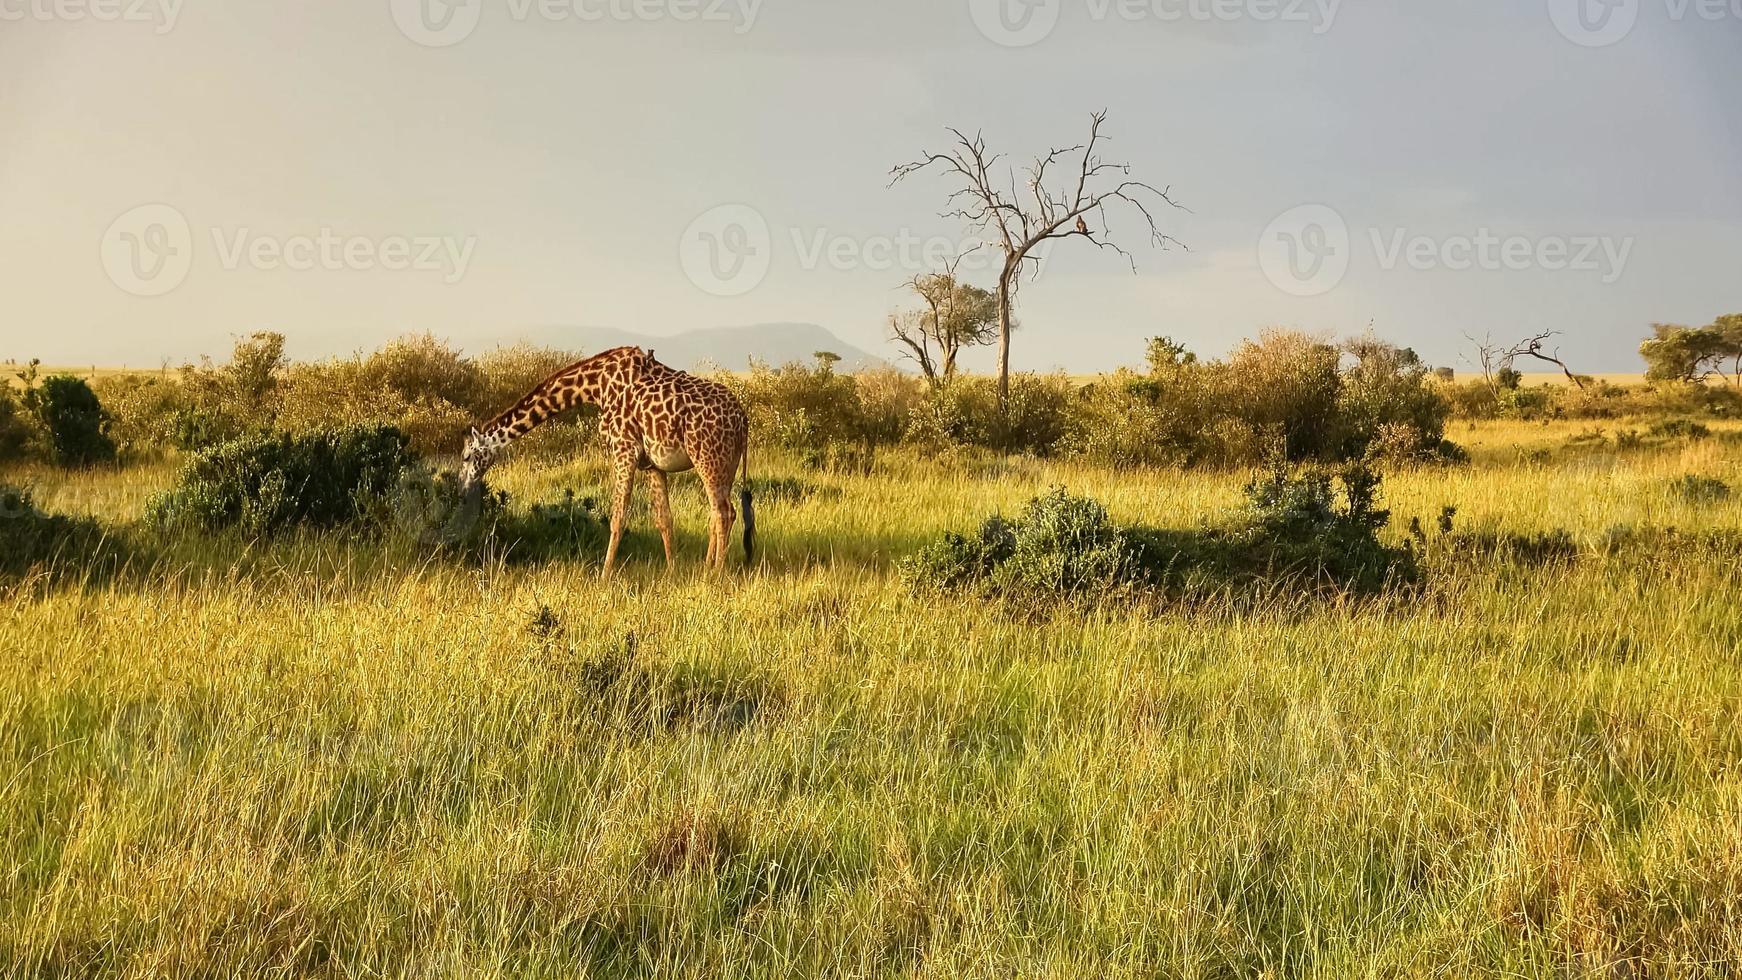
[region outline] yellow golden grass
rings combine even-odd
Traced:
[[[693,496],[677,495],[683,569],[667,577],[644,521],[621,580],[601,585],[594,555],[531,567],[465,566],[323,534],[266,543],[185,542],[163,568],[76,583],[34,582],[0,600],[0,976],[1062,977],[1708,977],[1742,964],[1742,569],[1721,548],[1614,557],[1601,546],[1617,525],[1742,534],[1742,502],[1684,500],[1670,484],[1689,472],[1742,484],[1737,428],[1642,451],[1565,449],[1595,424],[1458,423],[1450,435],[1473,449],[1472,467],[1395,473],[1384,489],[1400,526],[1456,505],[1459,526],[1529,533],[1566,529],[1582,547],[1576,562],[1533,568],[1493,561],[1433,567],[1424,592],[1365,603],[1291,597],[1168,608],[1069,608],[1016,618],[983,603],[909,593],[893,562],[944,530],[968,528],[1056,483],[1104,501],[1118,519],[1189,528],[1238,505],[1241,474],[1125,472],[1024,460],[991,467],[894,458],[874,477],[804,473],[763,452],[757,468],[840,491],[759,507],[765,561],[719,585],[698,576],[703,517]],[[0,478],[33,485],[43,506],[124,523],[174,474],[169,465],[75,474],[23,467]],[[522,503],[599,487],[599,462],[507,466],[499,480]]]

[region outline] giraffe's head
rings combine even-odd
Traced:
[[[469,432],[461,455],[460,482],[462,490],[470,496],[482,489],[483,476],[495,463],[503,444],[498,437],[474,427]]]

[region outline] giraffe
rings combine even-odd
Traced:
[[[724,385],[670,368],[655,359],[651,350],[620,346],[561,369],[491,421],[470,430],[462,456],[460,483],[469,497],[482,493],[483,477],[505,448],[550,418],[581,403],[600,408],[600,425],[613,465],[612,518],[603,576],[612,576],[637,472],[646,472],[652,488],[655,522],[663,541],[668,569],[674,566],[672,521],[668,493],[668,474],[696,469],[711,505],[707,565],[716,571],[724,568],[735,517],[730,495],[735,475],[743,474],[739,497],[743,511],[746,564],[751,563],[756,525],[748,479],[748,419],[742,404]]]

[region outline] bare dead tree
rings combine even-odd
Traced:
[[[1494,387],[1494,375],[1497,371],[1512,369],[1517,359],[1527,357],[1558,366],[1572,384],[1581,389],[1585,387],[1584,379],[1574,373],[1561,358],[1559,349],[1544,351],[1548,341],[1559,334],[1554,331],[1544,331],[1505,348],[1496,344],[1489,335],[1480,340],[1466,333],[1466,338],[1476,347],[1485,382]]]
[[[935,388],[940,383],[939,374],[931,347],[931,337],[925,327],[925,312],[914,311],[891,314],[889,324],[891,338],[908,349],[903,355],[916,363],[929,385]]]
[[[927,379],[935,387],[954,378],[961,351],[966,347],[988,344],[998,336],[999,321],[995,297],[986,290],[960,281],[956,275],[961,256],[946,264],[944,271],[917,275],[906,284],[921,300],[923,309],[893,315],[890,322],[892,338],[908,349],[907,356],[916,362]]]
[[[998,390],[1000,405],[1007,405],[1012,308],[1023,270],[1039,260],[1036,250],[1046,242],[1077,237],[1124,257],[1136,273],[1136,262],[1129,252],[1109,239],[1109,204],[1138,214],[1153,246],[1164,249],[1183,244],[1161,230],[1153,209],[1157,204],[1180,207],[1170,196],[1171,189],[1129,179],[1129,164],[1105,161],[1097,152],[1107,138],[1102,131],[1107,112],[1093,113],[1087,143],[1051,150],[1021,172],[1026,188],[1019,191],[1018,172],[1011,165],[999,166],[1004,156],[988,152],[983,135],[949,129],[955,144],[946,152],[926,152],[920,159],[898,166],[891,171],[891,185],[927,169],[938,169],[961,185],[948,197],[948,209],[942,215],[962,220],[972,231],[986,234],[1003,258],[996,290],[999,317]],[[1062,162],[1070,164],[1054,187],[1049,185],[1049,171]],[[1101,231],[1089,227],[1089,216],[1097,218]]]

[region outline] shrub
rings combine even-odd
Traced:
[[[363,360],[361,368],[361,381],[372,388],[392,393],[400,402],[408,405],[445,403],[472,414],[481,403],[485,388],[485,377],[479,367],[455,349],[430,334],[404,336],[389,343]]]
[[[1257,342],[1247,341],[1234,353],[1223,372],[1224,386],[1219,396],[1229,411],[1256,430],[1277,432],[1285,455],[1290,461],[1337,458],[1341,433],[1338,422],[1341,385],[1338,348],[1297,332],[1267,330]]]
[[[1419,574],[1413,550],[1385,545],[1378,536],[1390,516],[1376,505],[1380,477],[1357,465],[1334,475],[1316,468],[1294,474],[1282,466],[1247,485],[1248,507],[1221,526],[1190,532],[1114,525],[1098,503],[1057,489],[1032,501],[1015,522],[993,517],[971,536],[950,533],[901,562],[902,578],[914,589],[956,591],[1038,602],[1091,597],[1115,597],[1151,590],[1182,594],[1270,583],[1351,593],[1374,593],[1390,585],[1414,582]]]
[[[597,498],[578,496],[567,490],[562,500],[553,504],[536,504],[523,514],[508,514],[494,527],[495,547],[508,561],[537,562],[602,553],[608,539],[608,525],[603,506]]]
[[[403,435],[388,427],[353,427],[295,435],[286,433],[256,434],[199,453],[185,466],[174,488],[154,499],[148,510],[148,522],[157,527],[217,531],[235,527],[254,535],[273,534],[295,526],[334,527],[355,522],[388,508],[406,470],[414,461]]]
[[[857,390],[860,419],[858,426],[863,441],[876,446],[892,445],[903,439],[910,418],[926,397],[926,385],[922,380],[890,366],[864,369],[852,376]]]
[[[1444,441],[1444,426],[1451,408],[1415,353],[1370,339],[1348,342],[1343,351],[1299,333],[1269,331],[1257,342],[1245,343],[1228,362],[1202,362],[1167,340],[1151,342],[1149,375],[1122,370],[1083,390],[1070,405],[1069,431],[1061,447],[1066,452],[1111,465],[1252,466],[1277,451],[1290,460],[1336,461],[1369,457],[1375,460],[1440,461],[1459,458],[1460,450]],[[1342,352],[1352,355],[1350,366],[1342,368]]]
[[[1444,534],[1433,542],[1431,553],[1456,561],[1496,562],[1527,567],[1570,563],[1579,557],[1580,549],[1571,532],[1561,529],[1523,533],[1486,529]]]
[[[117,447],[108,434],[109,419],[99,399],[84,379],[63,375],[47,378],[38,383],[32,382],[24,396],[24,403],[45,433],[52,460],[60,466],[81,467],[114,461]]]
[[[1010,454],[1050,455],[1061,445],[1071,427],[1070,416],[1077,390],[1065,376],[1020,373],[1010,376],[1007,408],[1000,411],[994,378],[960,376],[930,392],[909,422],[908,440],[926,452],[937,453],[956,447],[977,447]]]
[[[206,359],[199,365],[183,365],[178,381],[178,398],[163,398],[137,407],[167,409],[172,413],[167,427],[161,421],[152,425],[161,436],[166,428],[170,443],[184,450],[197,451],[275,426],[281,406],[282,388],[287,366],[284,335],[273,332],[259,332],[237,339],[229,363],[216,368]],[[148,423],[144,418],[130,424],[134,429]]]
[[[111,416],[110,433],[121,453],[139,454],[166,447],[194,448],[209,445],[221,440],[201,440],[212,427],[201,410],[192,405],[187,386],[170,378],[125,374],[94,379],[92,388]],[[228,427],[226,439],[237,434]]]
[[[838,373],[826,359],[819,359],[811,365],[793,362],[774,369],[761,362],[753,362],[749,376],[724,376],[720,379],[734,389],[750,415],[753,432],[771,444],[820,458],[828,446],[840,444],[863,444],[867,439],[857,387],[852,376]]]
[[[1731,487],[1720,479],[1692,474],[1686,474],[1671,482],[1671,491],[1673,495],[1689,503],[1704,504],[1722,502],[1731,496]]]
[[[1450,406],[1429,379],[1428,369],[1414,352],[1368,338],[1347,343],[1344,348],[1354,359],[1354,364],[1342,374],[1337,403],[1339,441],[1332,458],[1356,459],[1365,456],[1394,461],[1429,460],[1439,456]]]
[[[1711,431],[1706,425],[1687,419],[1675,419],[1656,423],[1650,427],[1648,435],[1655,438],[1701,440],[1711,437]]]
[[[1294,474],[1278,463],[1267,476],[1252,480],[1245,489],[1248,502],[1244,519],[1222,534],[1217,544],[1229,578],[1276,578],[1305,581],[1315,585],[1361,593],[1377,592],[1388,584],[1412,582],[1418,574],[1412,551],[1385,545],[1378,534],[1389,522],[1389,512],[1377,507],[1381,476],[1357,463],[1333,472],[1315,466]]]
[[[1061,448],[1069,454],[1117,466],[1186,466],[1227,455],[1216,450],[1225,447],[1205,425],[1211,410],[1207,371],[1181,366],[1158,375],[1142,376],[1124,369],[1081,391],[1072,409],[1069,429]],[[1248,430],[1242,425],[1236,439],[1242,439]]]
[[[21,404],[10,387],[0,381],[0,462],[22,458],[26,455],[35,439],[35,431]]]
[[[478,366],[430,335],[417,335],[394,341],[372,355],[292,366],[284,380],[278,426],[288,431],[306,433],[325,429],[336,423],[397,428],[417,452],[425,455],[457,452],[468,428],[485,412],[486,379]]]
[[[1599,380],[1588,383],[1582,388],[1566,385],[1545,385],[1505,388],[1477,380],[1464,385],[1443,386],[1453,417],[1468,419],[1506,417],[1526,419],[1549,418],[1572,419],[1614,419],[1665,416],[1728,418],[1742,415],[1742,391],[1734,387],[1691,382],[1659,381],[1643,385],[1618,385]]]

